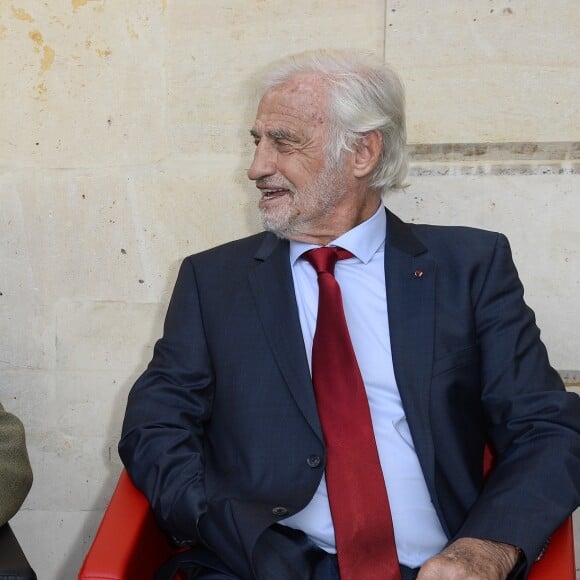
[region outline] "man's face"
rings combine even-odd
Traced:
[[[327,231],[332,225],[334,211],[347,191],[345,172],[341,167],[333,167],[328,162],[325,148],[328,130],[327,107],[328,96],[327,87],[319,78],[312,76],[300,76],[268,92],[260,102],[252,132],[256,145],[254,160],[247,174],[262,193],[259,203],[264,228],[285,238],[306,241]]]

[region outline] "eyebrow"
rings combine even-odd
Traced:
[[[280,141],[281,140],[293,142],[299,142],[300,139],[294,134],[286,130],[282,129],[273,129],[266,132],[267,136],[271,139]],[[261,139],[261,134],[254,129],[250,129],[250,135],[255,139]]]
[[[299,138],[294,134],[286,130],[282,129],[274,129],[267,132],[268,136],[274,140],[283,140],[293,142],[299,141]]]

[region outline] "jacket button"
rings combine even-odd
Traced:
[[[312,468],[315,468],[320,466],[321,462],[321,457],[318,455],[313,454],[313,455],[308,456],[307,461],[308,466]]]
[[[275,516],[279,517],[284,516],[288,514],[288,509],[284,507],[280,506],[272,508],[272,514]]]

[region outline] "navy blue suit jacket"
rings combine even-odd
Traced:
[[[151,363],[130,393],[119,452],[134,482],[149,498],[160,524],[174,537],[200,540],[243,578],[260,577],[269,526],[304,507],[315,492],[325,467],[325,451],[299,322],[288,255],[289,244],[266,232],[188,257],[182,265],[167,314],[163,338],[157,342]],[[540,551],[548,536],[579,502],[580,472],[580,398],[565,391],[558,375],[550,365],[532,312],[523,302],[523,292],[505,236],[476,229],[406,224],[389,212],[385,258],[390,333],[395,374],[416,449],[435,509],[450,540],[462,536],[493,539],[521,546],[530,564]],[[487,441],[498,451],[498,464],[484,486],[482,475],[482,453]]]

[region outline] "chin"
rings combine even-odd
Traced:
[[[271,214],[267,212],[261,212],[261,223],[264,230],[268,231],[283,239],[289,239],[289,235],[291,235],[293,229],[290,222],[286,219],[281,219],[281,216]]]

